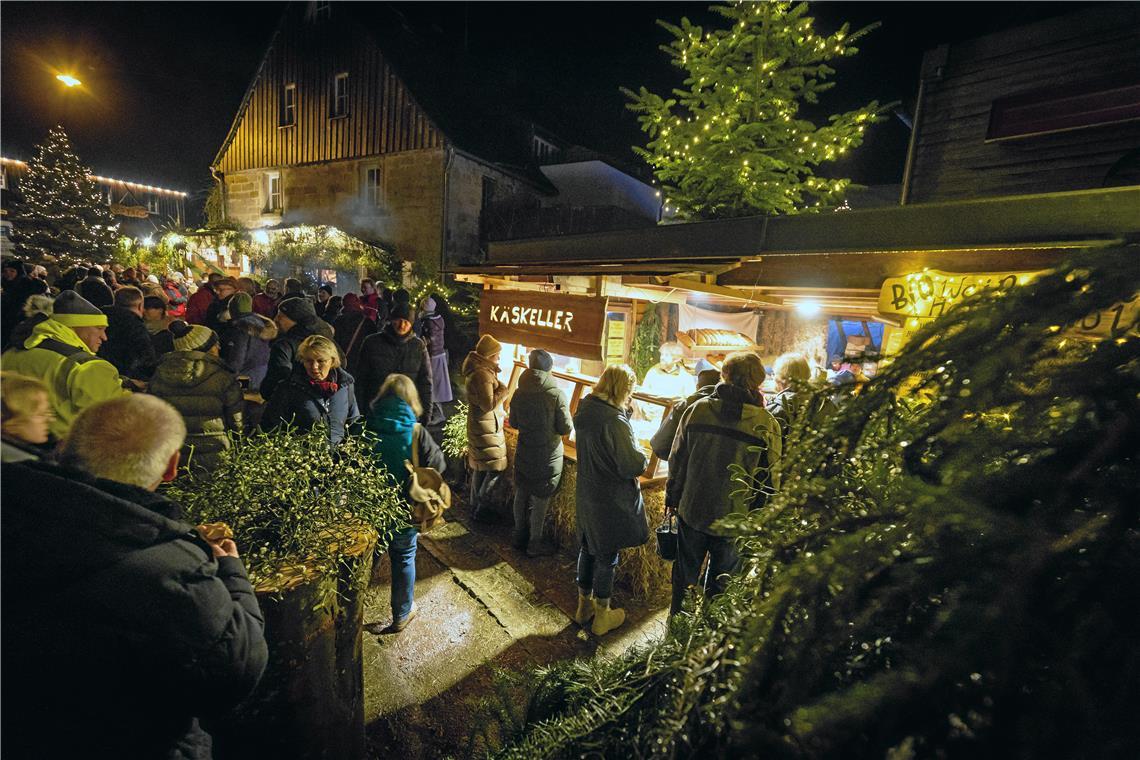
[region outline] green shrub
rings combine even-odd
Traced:
[[[373,457],[368,437],[349,435],[334,451],[329,448],[327,427],[316,426],[309,432],[282,430],[232,438],[232,447],[222,454],[219,466],[207,477],[183,476],[168,486],[165,493],[184,507],[186,520],[195,524],[224,521],[233,529],[236,542],[254,584],[267,579],[287,566],[303,563],[320,567],[333,565],[340,557],[333,547],[350,543],[354,532],[363,524],[377,531],[380,548],[385,547],[394,532],[408,525],[409,511],[398,488],[388,483],[385,470]]]

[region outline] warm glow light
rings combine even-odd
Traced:
[[[69,88],[78,86],[82,84],[80,80],[73,76],[66,74],[59,74],[55,78]]]
[[[795,305],[796,312],[803,317],[813,317],[818,315],[821,311],[821,304],[817,301],[809,299],[797,302]]]

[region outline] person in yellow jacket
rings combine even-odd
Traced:
[[[123,380],[114,365],[94,355],[106,338],[107,315],[74,291],[65,290],[55,299],[51,316],[39,315],[17,326],[12,334],[11,347],[0,356],[0,367],[40,380],[48,388],[50,405],[55,418],[48,428],[55,437],[64,437],[78,413],[96,403],[128,394]]]

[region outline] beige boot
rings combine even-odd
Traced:
[[[588,595],[584,594],[579,590],[577,611],[574,616],[575,622],[581,626],[585,626],[594,615],[594,607],[592,594]]]
[[[594,604],[594,619],[592,627],[592,633],[597,636],[601,636],[620,626],[625,621],[625,610],[620,608],[610,609],[610,599],[595,599]]]

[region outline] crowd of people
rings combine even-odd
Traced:
[[[179,507],[155,493],[159,485],[186,472],[208,477],[233,439],[257,429],[304,431],[322,423],[334,447],[355,430],[371,431],[375,456],[396,486],[407,487],[409,460],[443,472],[446,460],[428,429],[444,421],[443,404],[453,399],[444,320],[437,295],[414,307],[406,290],[379,289],[365,279],[359,292],[340,295],[324,284],[310,297],[296,278],[263,283],[213,273],[196,286],[174,272],[162,278],[144,272],[92,266],[71,271],[53,286],[18,261],[4,265],[3,311],[6,345],[0,360],[3,408],[4,526],[8,536],[45,537],[64,544],[3,552],[6,578],[49,578],[49,589],[22,601],[3,654],[18,681],[51,705],[44,715],[99,703],[90,720],[112,726],[132,711],[157,710],[131,701],[152,678],[186,686],[187,698],[155,718],[151,730],[110,742],[129,757],[155,743],[186,749],[187,757],[210,740],[196,720],[249,694],[266,662],[260,612],[233,542],[212,540],[181,520]],[[514,389],[503,383],[499,341],[484,334],[461,362],[467,416],[468,507],[479,522],[513,517],[512,544],[531,558],[556,551],[545,529],[547,510],[563,476],[563,438],[574,433],[578,465],[575,495],[578,544],[576,621],[601,636],[623,624],[625,611],[612,602],[619,551],[650,540],[640,482],[649,458],[630,427],[637,377],[626,364],[608,365],[572,415],[566,396],[552,379],[553,357],[544,350],[532,350]],[[765,367],[756,353],[738,352],[692,379],[671,350],[655,380],[679,400],[651,440],[652,452],[669,463],[665,507],[678,521],[678,549],[672,572],[674,615],[693,586],[715,595],[739,562],[733,543],[714,526],[721,517],[760,506],[778,485],[775,473],[790,428],[831,414],[831,401],[802,391],[812,371],[803,355],[785,354],[775,364],[776,395],[764,400]],[[396,535],[386,551],[392,564],[392,632],[402,631],[415,616],[414,587],[418,528],[411,525]],[[119,698],[110,702],[63,688],[28,669],[29,653],[44,640],[52,643],[61,682],[101,683]],[[510,510],[497,503],[508,464],[505,428],[508,423],[518,434]],[[728,475],[733,469],[754,474],[746,490]],[[170,616],[150,614],[170,604]]]

